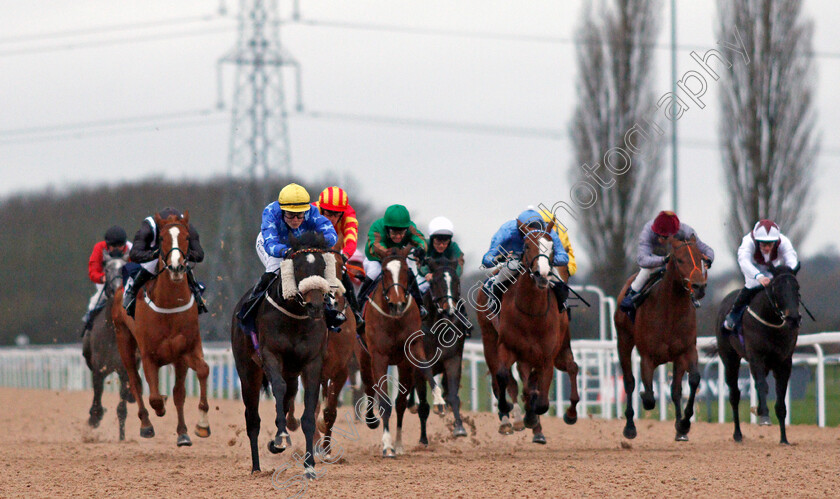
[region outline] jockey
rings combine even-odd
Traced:
[[[133,318],[134,316],[136,297],[141,287],[148,281],[156,276],[159,253],[158,229],[153,216],[145,218],[135,236],[129,255],[131,261],[140,265],[137,274],[127,280],[123,298],[123,305],[128,315]],[[204,258],[204,252],[199,239],[199,232],[190,223],[188,244],[189,248],[186,257],[187,262],[201,263]],[[189,286],[195,297],[198,304],[199,314],[207,311],[201,293],[204,287],[195,281],[191,269],[187,271]],[[161,218],[166,218],[172,215],[183,217],[182,213],[174,208],[166,207],[158,213]],[[130,274],[132,270],[126,270]]]
[[[692,235],[696,237],[696,243],[701,253],[701,258],[706,264],[706,268],[710,268],[714,259],[714,250],[700,240],[693,228],[686,224],[680,222],[676,214],[671,211],[661,211],[656,218],[645,225],[639,237],[637,255],[637,263],[641,268],[620,305],[620,309],[633,319],[637,306],[636,299],[651,275],[665,266],[670,258],[666,253],[665,244],[668,237],[675,236],[681,240],[688,240]]]
[[[538,213],[546,223],[554,221],[554,230],[557,234],[569,259],[568,265],[560,266],[554,268],[552,279],[555,284],[560,284],[556,281],[561,281],[566,285],[560,286],[558,299],[562,298],[564,302],[568,299],[569,291],[568,281],[571,276],[575,275],[577,268],[575,255],[569,239],[568,233],[551,212],[541,208]],[[571,309],[567,305],[566,309],[571,320]],[[528,209],[534,209],[530,205]]]
[[[324,236],[328,247],[334,246],[337,242],[337,234],[330,220],[320,214],[317,207],[310,205],[310,196],[304,187],[291,182],[281,190],[277,201],[271,203],[263,210],[261,230],[256,239],[256,252],[265,267],[265,271],[236,315],[247,330],[254,331],[254,316],[260,302],[272,281],[277,277],[282,261],[292,252],[289,245],[291,236],[300,237],[304,232],[315,231]],[[327,327],[332,331],[337,331],[346,318],[340,312],[335,310],[325,301]]]
[[[99,306],[105,302],[104,296],[105,276],[103,265],[104,254],[108,253],[111,257],[121,257],[131,249],[131,243],[127,242],[127,234],[122,227],[115,225],[107,230],[102,241],[95,244],[88,262],[88,274],[90,279],[95,285],[96,291],[90,299],[87,310],[82,320],[85,325],[82,332],[91,329],[93,321]]]
[[[402,205],[391,205],[386,210],[383,218],[376,220],[369,229],[365,252],[366,257],[363,264],[366,276],[359,292],[358,302],[363,305],[381,274],[381,260],[376,251],[382,252],[392,248],[402,248],[409,245],[420,251],[416,258],[421,259],[426,249],[426,242],[423,235],[411,220],[407,208]],[[409,291],[419,307],[421,318],[425,317],[427,312],[423,306],[421,293],[426,291],[429,285],[422,276],[418,274],[415,258],[408,258],[407,263],[409,271]]]
[[[456,274],[460,277],[462,274],[464,262],[464,254],[455,241],[453,241],[454,231],[454,227],[451,221],[447,217],[440,216],[433,219],[429,225],[429,239],[427,245],[428,251],[426,255],[426,260],[450,259],[456,261]],[[423,275],[426,282],[431,282],[432,277],[432,273],[428,264],[424,263],[419,269],[420,275]],[[458,304],[458,310],[462,315],[462,317],[466,317],[466,312],[464,302],[462,299]],[[471,336],[472,325],[468,322],[465,326],[465,333],[467,337]]]
[[[791,242],[786,236],[781,233],[777,224],[770,220],[762,219],[756,223],[752,231],[743,237],[742,242],[737,252],[738,262],[745,278],[745,286],[736,297],[731,309],[725,319],[723,328],[728,331],[734,331],[742,316],[745,309],[755,295],[762,289],[770,284],[771,280],[767,272],[770,267],[785,265],[795,270],[799,264],[798,255]]]
[[[496,274],[485,283],[485,293],[489,298],[493,297],[500,303],[509,282],[516,279],[521,272],[520,267],[521,256],[524,251],[524,233],[517,228],[519,223],[523,224],[530,229],[545,230],[547,225],[542,216],[534,210],[526,209],[516,219],[505,222],[491,239],[490,250],[483,256],[482,265],[486,268],[495,268]],[[561,267],[568,265],[569,257],[556,231],[549,232],[553,243],[552,267]],[[566,306],[565,302],[569,291],[552,269],[550,280],[561,314],[565,311]]]
[[[311,204],[319,209],[320,214],[327,218],[332,224],[337,233],[342,233],[343,243],[342,251],[345,256],[345,260],[353,256],[357,248],[358,230],[358,223],[355,211],[349,203],[349,197],[343,189],[333,186],[325,189],[320,193],[319,201]],[[342,283],[347,291],[345,295],[358,324],[364,323],[352,285],[346,272],[341,275]]]

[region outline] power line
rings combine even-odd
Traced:
[[[77,131],[81,129],[88,128],[103,127],[121,125],[128,125],[153,121],[166,121],[176,119],[210,116],[214,114],[219,114],[219,111],[214,109],[196,109],[175,112],[133,116],[120,118],[84,121],[51,125],[0,130],[0,139],[12,136],[68,131]]]
[[[160,27],[211,21],[219,18],[219,15],[206,15],[204,16],[198,16],[162,19],[151,21],[137,23],[97,26],[73,30],[26,34],[6,37],[0,37],[0,44],[28,42],[89,35]]]
[[[141,35],[130,37],[102,40],[95,40],[62,44],[43,47],[33,47],[0,51],[0,57],[4,57],[21,55],[42,53],[85,48],[97,48],[123,44],[152,41],[167,40],[223,33],[231,33],[235,31],[234,27],[227,26],[196,30],[157,34]]]

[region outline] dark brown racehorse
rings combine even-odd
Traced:
[[[94,428],[98,427],[105,411],[101,403],[101,399],[104,387],[105,378],[115,371],[120,380],[120,402],[117,407],[117,413],[119,424],[119,440],[125,440],[125,422],[127,414],[126,402],[134,402],[129,386],[128,375],[122,363],[116,341],[116,333],[110,311],[115,294],[122,284],[122,268],[126,262],[124,258],[112,257],[106,252],[103,260],[104,264],[105,284],[103,292],[107,299],[103,306],[106,313],[102,313],[96,316],[90,330],[83,336],[83,355],[92,375],[92,383],[94,394],[88,424]]]
[[[740,391],[738,387],[738,376],[742,357],[747,360],[755,382],[758,398],[757,414],[761,425],[771,425],[767,403],[768,384],[767,379],[768,372],[772,371],[776,382],[776,398],[775,411],[780,427],[780,444],[787,444],[785,424],[786,411],[785,396],[792,367],[792,357],[797,343],[799,327],[801,322],[799,286],[794,271],[787,266],[770,269],[773,275],[770,285],[753,298],[742,320],[743,345],[736,334],[724,334],[722,327],[725,317],[734,302],[737,291],[733,291],[722,301],[717,322],[717,343],[720,357],[725,367],[725,376],[729,391],[735,429],[733,437],[736,442],[742,442],[738,408],[740,399]]]
[[[368,350],[356,348],[368,402],[367,423],[369,427],[378,427],[378,420],[372,414],[371,392],[376,392],[380,416],[383,422],[382,457],[393,458],[401,447],[401,420],[397,424],[396,445],[391,436],[389,422],[392,404],[388,391],[389,378],[387,371],[389,365],[397,365],[400,373],[409,373],[417,366],[432,388],[434,403],[439,411],[443,410],[444,403],[440,387],[435,383],[423,344],[419,309],[408,292],[409,278],[407,258],[412,248],[406,247],[401,249],[393,248],[381,255],[382,269],[381,281],[371,295],[364,311],[365,327],[365,337]],[[400,383],[398,400],[404,411],[410,382],[407,387]]]
[[[424,322],[424,350],[434,363],[432,368],[434,375],[443,374],[444,398],[452,410],[454,418],[453,437],[464,437],[468,435],[461,419],[459,390],[460,386],[465,336],[464,332],[466,317],[462,316],[458,308],[461,299],[460,288],[460,280],[456,270],[458,260],[450,259],[428,259],[428,265],[432,275],[428,297],[430,312]],[[421,374],[415,369],[404,378],[413,380],[413,387],[417,393],[419,401],[418,412],[420,416],[421,428],[420,443],[428,444],[426,428],[430,408],[426,399],[426,383]],[[403,406],[398,398],[398,427],[402,418],[399,409]],[[404,373],[400,372],[400,379],[403,384]]]
[[[635,438],[637,433],[633,418],[632,394],[635,388],[631,354],[635,345],[641,358],[641,375],[644,388],[641,397],[645,410],[653,410],[656,403],[652,385],[655,367],[673,361],[673,377],[670,395],[675,406],[676,424],[676,441],[687,441],[694,409],[694,400],[700,380],[696,342],[696,315],[693,300],[702,298],[705,293],[707,273],[702,254],[696,244],[696,236],[692,237],[685,242],[671,236],[667,241],[668,260],[663,278],[650,292],[649,296],[638,308],[634,324],[623,311],[617,310],[613,316],[618,335],[618,352],[623,374],[626,402],[624,436],[629,439]],[[683,374],[689,373],[689,395],[684,414],[681,407]],[[630,277],[618,296],[618,302],[622,300],[635,276]]]
[[[545,231],[528,228],[519,222],[518,228],[524,235],[525,244],[522,259],[523,272],[503,295],[501,307],[494,317],[488,304],[488,297],[482,292],[478,297],[478,321],[481,328],[486,360],[493,382],[493,390],[499,402],[500,433],[509,434],[514,431],[508,417],[515,406],[507,402],[507,394],[516,404],[517,386],[510,367],[515,362],[523,384],[522,397],[526,409],[525,426],[534,430],[534,443],[545,443],[538,416],[549,410],[549,392],[555,367],[568,373],[571,384],[570,405],[563,416],[566,424],[574,424],[577,419],[576,406],[579,400],[577,388],[577,366],[571,353],[568,314],[559,314],[555,296],[549,287],[548,277],[553,256],[553,245],[549,233],[553,228],[553,221]]]
[[[268,443],[269,451],[276,454],[284,451],[291,443],[287,428],[287,417],[298,389],[298,376],[302,377],[304,388],[304,411],[300,421],[306,442],[306,454],[304,460],[305,475],[310,479],[316,478],[314,452],[315,417],[328,338],[324,314],[324,301],[331,289],[327,267],[334,264],[334,255],[328,251],[324,237],[312,231],[291,242],[293,252],[282,264],[280,277],[269,286],[265,298],[259,306],[255,320],[260,355],[255,356],[254,343],[250,335],[243,330],[236,315],[251,291],[243,296],[234,310],[231,328],[232,349],[241,384],[241,390],[245,411],[246,427],[250,442],[253,473],[260,470],[258,444],[260,426],[259,397],[261,387],[268,389],[269,382],[275,399],[276,421],[277,430],[274,439]]]
[[[356,320],[345,296],[346,292],[353,293],[354,289],[346,290],[342,285],[337,289],[332,290],[336,293],[336,309],[342,311],[347,319],[342,325],[340,331],[329,334],[326,353],[321,378],[321,391],[323,399],[323,414],[317,418],[317,430],[313,439],[319,442],[319,432],[324,434],[321,447],[315,452],[321,452],[325,461],[331,462],[331,443],[333,428],[337,418],[337,411],[339,395],[348,378],[350,361],[353,357],[356,340]],[[344,258],[340,250],[343,246],[343,236],[339,231],[339,240],[332,250],[335,257],[335,277],[340,279],[344,271]],[[299,424],[294,415],[294,401],[292,399],[287,417],[287,426],[290,431],[296,430]],[[321,402],[315,414],[320,413]]]
[[[116,329],[118,347],[122,361],[128,373],[132,393],[138,404],[138,415],[141,421],[141,437],[150,438],[154,436],[154,430],[142,399],[142,386],[134,356],[139,351],[145,377],[150,389],[149,404],[160,418],[165,414],[164,400],[159,391],[159,368],[174,363],[175,373],[173,396],[178,417],[177,446],[191,445],[184,419],[183,408],[186,394],[185,383],[188,368],[195,370],[200,384],[199,421],[195,430],[197,437],[208,437],[210,433],[206,385],[209,369],[204,360],[199,326],[197,305],[188,284],[186,259],[189,235],[189,215],[186,210],[182,217],[171,215],[165,219],[155,215],[160,251],[157,266],[157,278],[147,284],[137,298],[135,320],[128,316],[122,305],[122,290],[117,293],[111,312]]]

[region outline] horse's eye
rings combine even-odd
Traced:
[[[677,259],[677,263],[679,264],[683,264],[684,262],[685,261],[681,259]]]

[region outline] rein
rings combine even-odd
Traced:
[[[283,307],[273,300],[270,294],[266,293],[266,301],[282,313],[294,319],[303,320],[311,318],[307,316],[294,314]]]
[[[413,302],[413,298],[412,295],[408,294],[408,298],[403,312],[397,315],[394,315],[386,312],[379,307],[373,299],[367,301],[373,308],[382,315],[394,319],[400,319],[406,314],[410,307]],[[384,297],[384,291],[383,294]]]

